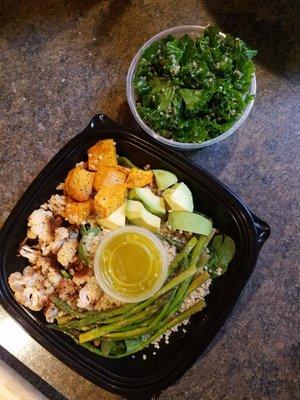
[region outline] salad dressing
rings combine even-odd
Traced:
[[[161,278],[162,272],[162,260],[160,252],[155,243],[145,235],[137,232],[123,232],[108,241],[102,251],[102,255],[100,259],[99,268],[101,267],[102,276],[111,290],[123,296],[135,298],[143,295],[153,289]]]

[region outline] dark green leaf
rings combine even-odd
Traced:
[[[231,237],[223,235],[216,235],[213,239],[209,246],[209,250],[211,254],[210,260],[208,264],[208,270],[212,277],[216,277],[221,275],[225,273],[227,269],[228,265],[234,256],[235,252],[235,243]]]
[[[147,125],[162,136],[183,142],[200,142],[217,137],[232,126],[242,113],[251,98],[248,92],[254,71],[254,65],[252,59],[256,52],[248,47],[243,41],[226,34],[225,38],[220,35],[217,27],[210,26],[205,29],[203,36],[194,40],[187,35],[177,38],[170,36],[157,42],[148,48],[139,62],[134,80],[134,87],[138,96],[137,110]]]
[[[143,337],[138,337],[140,338],[129,339],[125,340],[125,344],[126,346],[127,352],[131,352],[132,351],[140,345],[143,339],[141,338]]]
[[[186,110],[188,113],[188,115],[195,116],[200,109],[204,107],[211,98],[212,96],[212,91],[208,90],[180,89],[180,93],[184,101],[185,106]]]
[[[132,162],[131,160],[126,157],[122,156],[118,156],[117,159],[118,165],[123,166],[129,168],[137,168]]]
[[[110,355],[108,354],[113,355],[122,354],[127,350],[123,341],[112,341],[104,339],[102,340],[101,341],[101,350],[105,356]]]
[[[67,279],[71,279],[72,277],[66,270],[62,269],[61,270],[61,274],[63,277],[63,278]]]

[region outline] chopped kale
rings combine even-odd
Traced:
[[[209,25],[204,31],[204,35],[194,40],[187,35],[177,38],[170,36],[154,43],[146,49],[137,67],[133,85],[138,96],[137,105],[137,111],[148,126],[164,137],[181,142],[201,142],[217,137],[232,126],[252,98],[248,91],[254,71],[254,65],[251,59],[256,55],[256,51],[251,49],[242,41],[229,35],[220,36],[218,28]]]

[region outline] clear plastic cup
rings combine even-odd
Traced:
[[[100,287],[103,291],[111,297],[119,301],[126,303],[136,303],[147,299],[156,293],[162,286],[167,276],[168,268],[168,260],[166,251],[160,240],[151,232],[143,228],[135,226],[125,226],[112,230],[104,239],[97,248],[94,259],[94,270],[95,276]],[[118,235],[126,233],[127,232],[135,233],[147,237],[157,249],[160,255],[161,261],[161,271],[153,287],[139,296],[127,296],[117,292],[111,286],[107,280],[101,268],[101,264],[103,251],[109,242]]]
[[[232,127],[214,139],[207,140],[201,143],[184,143],[165,138],[154,131],[144,122],[138,113],[136,107],[136,96],[133,84],[136,69],[139,61],[146,48],[155,42],[170,35],[177,37],[181,37],[182,35],[187,34],[192,38],[196,38],[203,34],[205,27],[194,25],[188,25],[184,26],[180,26],[171,28],[161,32],[150,39],[142,46],[133,59],[127,75],[126,86],[126,93],[129,106],[134,117],[137,122],[143,129],[145,131],[154,138],[164,144],[175,148],[189,150],[205,147],[219,142],[232,134],[241,126],[248,116],[255,100],[253,98],[245,108],[244,111],[236,121]],[[255,74],[253,74],[252,81],[249,88],[249,94],[254,95],[256,94],[256,79]],[[221,35],[226,36],[222,32]]]

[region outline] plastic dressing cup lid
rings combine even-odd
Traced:
[[[166,279],[168,268],[168,260],[166,251],[160,240],[151,232],[143,228],[135,226],[126,226],[112,230],[98,246],[94,258],[94,273],[100,287],[107,295],[119,301],[127,303],[135,303],[147,299],[156,293],[161,287]]]

